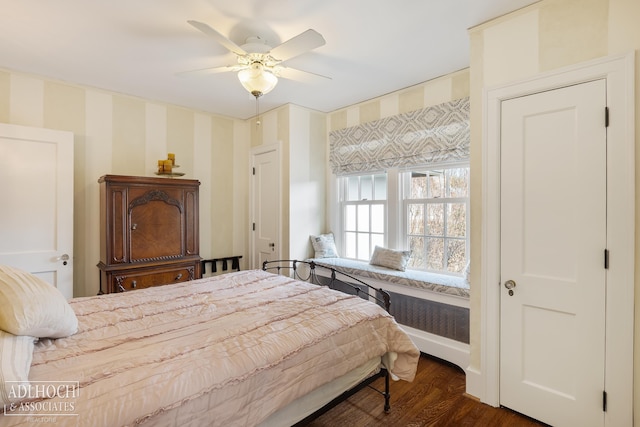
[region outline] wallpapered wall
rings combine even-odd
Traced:
[[[471,178],[471,281],[472,285],[471,306],[471,371],[479,371],[481,364],[481,351],[480,342],[482,327],[480,323],[481,303],[480,278],[482,274],[480,261],[482,181],[483,88],[506,84],[552,70],[604,56],[637,51],[640,47],[640,28],[637,24],[637,19],[640,14],[640,2],[632,0],[544,0],[521,10],[481,25],[470,30],[471,56]],[[637,393],[640,382],[639,356],[640,324],[636,314],[635,329],[635,388]],[[640,109],[640,98],[635,95],[636,119],[636,146],[640,143],[639,120],[637,114]],[[640,82],[640,60],[636,52],[636,89]],[[639,176],[636,172],[636,218],[639,212],[638,207]],[[639,307],[640,285],[636,274],[636,307]],[[636,265],[640,265],[640,253],[636,236]],[[640,399],[635,398],[635,413],[640,413]],[[636,157],[636,171],[640,162]],[[636,219],[636,230],[640,222]]]
[[[246,159],[247,140],[244,122],[114,93],[62,83],[14,72],[0,70],[0,122],[71,131],[74,135],[74,296],[95,295],[98,289],[99,231],[98,227],[99,209],[98,178],[105,174],[153,176],[158,159],[166,158],[168,152],[174,153],[186,177],[201,180],[200,197],[201,254],[205,257],[225,256],[244,249],[243,228],[238,223],[246,218],[244,211],[234,215],[234,196],[246,194],[246,188],[235,188],[234,184],[229,184],[229,176],[246,172],[246,161],[229,161],[238,158]]]
[[[469,96],[469,70],[465,69],[430,81],[352,106],[330,113],[328,130],[333,131],[366,123],[388,117],[416,110]]]
[[[326,128],[326,114],[290,104],[261,114],[259,126],[253,118],[249,123],[251,147],[255,148],[262,145],[279,145],[281,157],[281,214],[279,259],[305,259],[312,256],[308,239],[309,234],[319,234],[324,229],[326,221],[326,191],[325,186],[326,176],[325,146],[327,137]],[[250,251],[251,242],[247,239],[247,247]]]

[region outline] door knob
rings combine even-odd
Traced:
[[[65,253],[55,259],[58,261],[63,261],[63,265],[67,266],[67,262],[70,258],[69,255]]]
[[[275,247],[275,243],[269,243],[269,247]]]
[[[514,293],[513,288],[517,287],[516,286],[516,282],[512,280],[506,280],[504,284],[505,288],[508,289],[509,296],[513,296]]]

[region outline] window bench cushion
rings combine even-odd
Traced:
[[[464,278],[460,277],[442,275],[421,271],[412,270],[400,271],[375,265],[371,265],[365,261],[360,261],[341,258],[315,258],[309,260],[317,264],[335,268],[346,273],[354,276],[367,277],[382,281],[446,294],[465,298],[469,298],[470,292],[469,284]]]

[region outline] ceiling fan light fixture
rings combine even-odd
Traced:
[[[257,98],[271,91],[277,84],[278,80],[275,74],[265,68],[261,62],[253,62],[249,67],[238,72],[238,77],[243,87],[250,93]]]

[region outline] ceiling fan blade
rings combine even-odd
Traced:
[[[307,80],[320,78],[328,80],[332,80],[331,77],[307,71],[296,68],[289,67],[279,64],[277,67],[278,70],[277,75],[284,78],[294,80]]]
[[[242,48],[226,37],[208,25],[199,21],[191,20],[186,21],[194,27],[204,33],[213,38],[220,44],[230,51],[240,56],[243,56],[247,54]]]
[[[273,58],[279,61],[285,61],[294,57],[300,55],[316,48],[322,46],[326,43],[322,35],[312,29],[306,31],[284,42],[278,46],[272,49],[269,53]]]
[[[225,66],[215,67],[193,70],[181,72],[176,73],[175,75],[181,77],[204,76],[226,72],[233,72],[238,71],[247,67],[240,65],[227,65]]]

